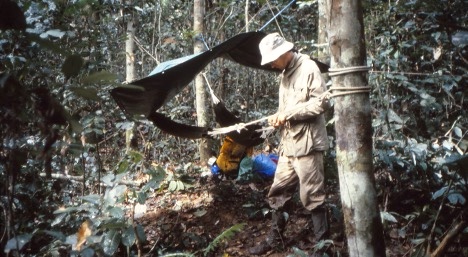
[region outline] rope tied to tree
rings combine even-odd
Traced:
[[[329,74],[327,74],[331,77],[352,73],[361,72],[368,72],[371,68],[372,67],[364,66],[352,66],[354,67],[335,68],[330,68],[329,70]]]
[[[295,114],[301,110],[309,105],[315,104],[319,101],[327,100],[335,97],[353,94],[362,93],[369,93],[373,89],[369,86],[351,87],[343,87],[331,86],[328,90],[316,97],[316,101],[310,101],[303,103],[297,105],[290,109],[285,112],[288,120]],[[239,132],[244,129],[247,129],[247,126],[262,122],[269,119],[272,115],[255,120],[245,123],[238,123],[230,126],[219,128],[215,128],[207,133],[210,135],[217,135],[224,134],[235,131]],[[366,72],[370,70],[370,67],[364,66],[355,66],[357,67],[337,68],[328,70],[331,77],[351,73],[362,72]],[[275,128],[273,126],[269,126],[258,130],[257,131],[266,133],[273,130]]]

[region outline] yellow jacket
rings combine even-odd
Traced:
[[[247,147],[243,145],[237,143],[233,141],[230,137],[226,137],[221,148],[220,153],[216,161],[216,163],[221,170],[225,173],[233,172],[238,170],[239,164],[242,159],[246,156],[252,156],[253,152],[253,147]]]

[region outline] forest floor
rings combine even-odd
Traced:
[[[149,201],[146,214],[137,220],[145,229],[147,241],[143,248],[146,256],[161,256],[171,253],[190,253],[196,256],[250,256],[248,249],[264,240],[269,230],[270,224],[270,217],[265,199],[272,181],[268,180],[245,183],[238,183],[230,178],[216,181],[209,176],[198,180],[192,187],[185,190],[172,192],[165,190],[154,195]],[[306,256],[314,251],[314,244],[301,239],[309,229],[308,222],[311,216],[302,207],[298,198],[293,198],[292,205],[289,209],[289,218],[285,233],[284,244],[284,250],[279,252],[270,252],[262,256],[278,257],[283,256]],[[327,202],[331,231],[330,239],[327,245],[332,256],[347,256],[346,244],[344,236],[344,227],[341,218],[338,184],[329,183]],[[233,226],[241,223],[245,225],[230,238],[219,243],[216,248],[207,255],[203,252],[209,244],[214,242],[215,238]],[[387,252],[387,256],[403,256],[401,247],[392,247],[392,252]],[[180,254],[170,256],[188,256]]]

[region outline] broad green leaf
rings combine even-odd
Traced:
[[[99,101],[103,100],[98,96],[98,91],[94,88],[86,87],[88,88],[75,87],[71,87],[70,90],[75,93],[75,94],[88,100]]]
[[[177,180],[177,191],[180,191],[185,189],[185,186],[183,182],[179,180]]]
[[[137,163],[141,161],[142,159],[143,161],[144,156],[143,154],[137,151],[131,151],[128,153],[131,158],[132,158],[133,162]]]
[[[391,122],[395,122],[399,124],[403,124],[404,123],[403,119],[401,119],[399,115],[395,113],[392,109],[389,109],[387,114],[388,116],[389,121]]]
[[[146,192],[138,192],[137,195],[137,200],[139,204],[145,204],[146,200],[147,200],[147,196]]]
[[[115,186],[109,193],[111,197],[115,197],[117,198],[123,196],[123,195],[126,191],[127,190],[127,186],[125,185],[119,185]]]
[[[80,255],[78,256],[83,257],[93,257],[95,256],[95,252],[94,249],[93,249],[89,247],[86,248],[80,251]]]
[[[122,241],[123,245],[127,246],[128,247],[132,246],[135,242],[136,238],[135,232],[133,226],[130,226],[123,232],[122,237]]]
[[[436,199],[441,196],[447,191],[448,187],[442,187],[442,188],[433,193],[432,199],[434,199],[432,200]]]
[[[453,131],[457,137],[462,138],[463,136],[462,130],[458,127],[454,127]]]
[[[127,186],[123,185],[118,185],[116,186],[110,190],[106,191],[105,195],[104,196],[105,205],[107,206],[111,206],[115,205],[120,198],[122,198],[123,194],[126,192],[127,188]]]
[[[74,143],[70,143],[68,146],[68,151],[74,155],[77,156],[82,154],[84,150],[84,148],[82,144]]]
[[[381,218],[384,222],[385,220],[387,221],[394,222],[392,223],[397,223],[397,221],[395,217],[391,214],[388,212],[380,212],[381,216]]]
[[[121,235],[119,231],[114,229],[112,229],[105,233],[102,244],[104,253],[110,256],[113,256],[117,249],[121,241]]]
[[[200,209],[198,210],[193,214],[197,217],[201,217],[203,216],[208,212],[204,209]]]
[[[295,254],[291,254],[286,257],[308,257],[309,255],[308,253],[296,247],[292,247],[292,249],[294,253]]]
[[[447,198],[448,198],[449,202],[453,205],[459,204],[464,205],[466,201],[465,197],[461,194],[459,193],[450,193]]]
[[[129,168],[130,166],[130,164],[128,160],[125,159],[123,160],[119,163],[118,168],[117,170],[118,174],[125,174]]]
[[[115,177],[115,175],[111,173],[101,178],[101,182],[105,183],[108,186],[112,186],[114,185],[113,181]]]
[[[146,91],[144,87],[135,85],[127,84],[123,85],[121,85],[118,87],[123,88],[130,89],[143,92]]]
[[[45,38],[41,38],[40,36],[30,33],[26,33],[27,38],[36,43],[43,49],[46,49],[53,52],[54,53],[65,55],[67,55],[67,53],[65,50],[61,49],[61,47],[58,43],[48,40],[50,39]]]
[[[101,227],[106,229],[119,230],[124,228],[127,227],[127,223],[126,222],[121,220],[122,219],[111,218],[113,219],[102,221],[106,223],[101,224]]]
[[[124,217],[125,213],[123,209],[119,207],[113,207],[108,211],[110,216],[116,218],[118,218],[119,219]]]
[[[136,233],[139,239],[142,243],[145,243],[147,239],[146,236],[144,229],[140,224],[137,224],[136,227]]]
[[[51,223],[51,226],[54,226],[65,223],[67,219],[68,213],[60,213],[60,215],[59,213]]]
[[[60,241],[64,241],[66,240],[66,236],[61,232],[57,231],[46,230],[42,231],[44,233],[54,237],[57,239],[62,240]]]
[[[171,181],[170,182],[168,188],[169,191],[176,191],[177,189],[177,182],[173,180]]]
[[[79,73],[84,63],[84,62],[83,58],[79,55],[75,54],[68,56],[62,66],[62,71],[67,79],[72,77],[76,77]]]
[[[46,33],[46,34],[54,37],[61,38],[67,33],[57,29],[52,29],[54,30],[48,30]]]
[[[16,250],[19,251],[31,240],[32,236],[32,234],[23,234],[12,238],[9,240],[8,241],[4,249],[4,253],[8,253],[7,254],[12,250]]]
[[[82,81],[83,84],[92,84],[107,83],[116,81],[118,78],[118,76],[110,72],[106,71],[101,71],[90,74],[89,76],[83,78]]]
[[[55,214],[59,214],[72,212],[80,210],[80,208],[78,207],[68,207],[66,208],[65,208],[61,209],[63,208],[58,209],[53,212]]]
[[[98,205],[99,204],[101,203],[101,196],[96,194],[90,194],[92,195],[87,195],[80,198],[87,202]]]

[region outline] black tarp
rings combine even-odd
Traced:
[[[130,117],[141,116],[148,117],[171,99],[193,80],[197,74],[203,70],[211,61],[219,57],[226,58],[236,62],[244,66],[271,71],[276,71],[268,65],[261,67],[261,57],[258,45],[261,40],[266,34],[260,31],[239,34],[204,52],[197,54],[188,56],[162,63],[148,76],[142,79],[131,82],[129,85],[118,87],[112,90],[111,94],[121,109]],[[322,72],[329,70],[327,65],[317,62]]]

